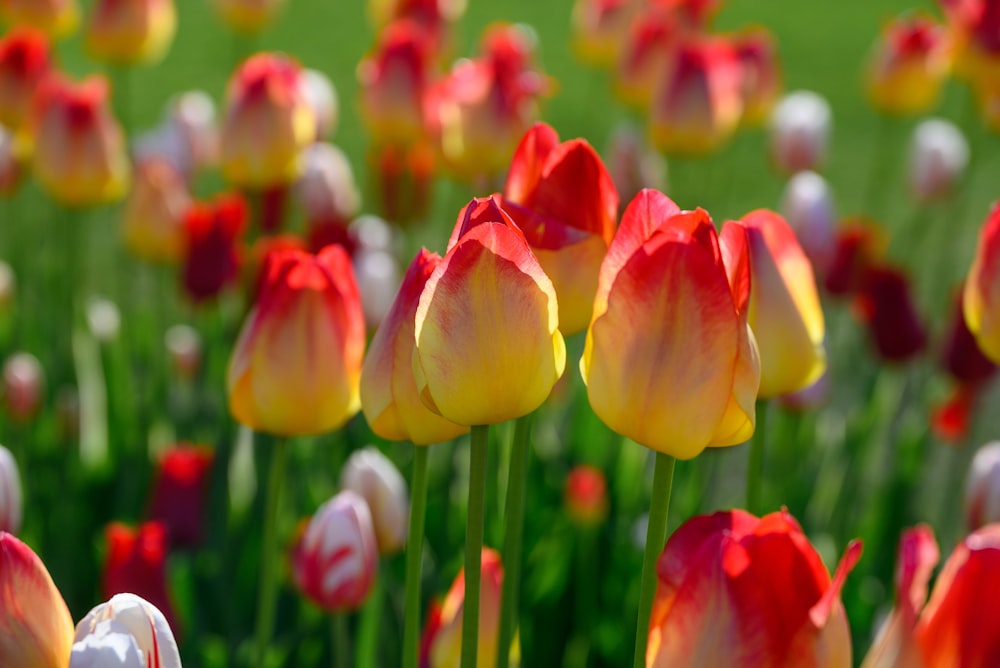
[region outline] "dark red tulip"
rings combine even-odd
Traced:
[[[159,460],[149,518],[163,523],[167,530],[173,545],[195,548],[202,544],[207,497],[210,481],[209,477],[215,453],[208,447],[182,444],[167,451]]]
[[[922,351],[926,344],[926,331],[912,298],[908,276],[901,270],[890,266],[871,266],[864,271],[856,301],[860,316],[868,327],[872,343],[878,355],[886,361],[897,362],[907,361]]]
[[[107,554],[103,577],[103,596],[106,600],[119,593],[130,593],[140,596],[155,606],[164,614],[175,634],[179,631],[176,615],[167,590],[166,562],[169,546],[168,529],[162,522],[147,522],[134,529],[117,521],[106,528]]]
[[[227,285],[237,280],[241,261],[239,242],[246,228],[248,217],[248,207],[244,199],[238,194],[229,193],[218,196],[213,202],[197,203],[189,208],[184,220],[186,247],[183,275],[183,286],[190,297],[197,302],[216,297]]]

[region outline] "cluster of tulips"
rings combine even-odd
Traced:
[[[351,637],[350,615],[376,597],[382,559],[406,551],[399,652],[406,668],[531,665],[521,641],[527,483],[534,421],[583,409],[574,386],[608,429],[650,451],[652,491],[640,538],[643,559],[638,588],[633,665],[851,666],[854,644],[841,591],[862,557],[862,542],[850,540],[832,574],[789,510],[766,513],[768,433],[758,421],[771,399],[801,411],[821,404],[830,389],[823,296],[850,299],[881,361],[908,363],[929,344],[905,271],[889,258],[889,234],[865,217],[837,223],[821,169],[829,143],[831,109],[815,92],[782,93],[774,40],[762,28],[725,36],[711,31],[720,3],[706,0],[579,0],[572,16],[579,54],[588,64],[614,69],[616,92],[647,119],[648,137],[618,134],[607,163],[585,138],[565,139],[540,119],[540,101],[555,88],[536,62],[537,36],[521,25],[497,24],[485,31],[478,55],[452,63],[453,29],[465,6],[454,0],[372,2],[375,45],[358,67],[359,97],[383,219],[364,215],[348,156],[327,140],[338,127],[337,93],[327,78],[283,53],[260,52],[241,60],[229,82],[219,123],[210,94],[191,90],[170,100],[161,124],[145,133],[130,128],[129,69],[164,57],[177,26],[172,0],[99,0],[86,20],[87,52],[116,69],[116,87],[100,76],[75,83],[59,71],[50,45],[73,30],[79,19],[73,0],[0,0],[0,16],[11,29],[0,37],[0,195],[12,198],[32,178],[75,229],[119,199],[124,245],[137,259],[170,267],[192,309],[220,314],[215,333],[228,363],[203,365],[201,335],[186,325],[163,330],[174,376],[225,385],[229,414],[269,457],[261,487],[256,624],[246,659],[268,666],[279,613],[282,556],[296,589],[334,623],[330,652],[336,666],[356,665],[361,644]],[[0,667],[180,666],[186,636],[167,581],[168,555],[202,548],[214,470],[235,468],[210,447],[181,443],[159,451],[141,525],[108,524],[100,603],[77,623],[39,555],[19,538],[32,471],[28,447],[0,448]],[[953,550],[931,587],[939,550],[930,527],[920,524],[900,532],[895,601],[862,661],[866,667],[1000,665],[1000,628],[988,612],[1000,566],[1000,444],[977,452],[966,483],[969,533]],[[892,22],[875,48],[868,85],[874,107],[893,116],[927,113],[951,67],[970,85],[988,125],[998,123],[1000,2],[993,0],[942,2],[946,24],[920,14]],[[944,365],[956,388],[931,420],[941,438],[961,442],[1000,357],[1000,205],[987,217],[944,343]],[[656,151],[687,156],[719,150],[735,132],[770,120],[772,162],[791,177],[780,212],[763,208],[719,222],[703,208],[684,209],[667,195]],[[288,493],[291,440],[349,430],[359,412],[378,440],[413,443],[410,484],[377,446],[355,449],[339,469],[339,493],[312,510],[290,538],[281,534],[282,497]],[[423,594],[430,446],[450,442],[469,447],[463,568],[443,600],[425,609]],[[43,408],[45,375],[81,376],[77,272],[86,236],[68,232],[62,307],[67,341],[52,342],[53,360],[17,353],[4,364],[0,391],[11,426],[29,425]],[[749,442],[745,508],[690,517],[667,537],[674,462]],[[915,132],[908,183],[921,204],[953,197],[969,161],[969,145],[955,125],[933,119]],[[110,408],[134,434],[81,418],[82,397],[60,404],[61,440],[81,439],[81,454],[96,470],[127,437],[147,442],[153,408],[143,396]],[[396,265],[400,223],[428,222],[434,179],[448,172],[469,190],[442,255],[422,247],[404,271]],[[565,511],[584,534],[609,514],[608,483],[601,468],[577,466],[565,478]],[[215,0],[220,16],[236,31],[253,35],[269,25],[282,1]],[[121,315],[109,300],[94,300],[84,309],[90,334],[102,344],[117,338]],[[500,468],[508,474],[502,514],[486,480],[497,433],[512,435]],[[230,188],[202,202],[194,196],[199,176],[218,170]],[[0,263],[0,304],[13,298],[15,273]],[[502,542],[488,546],[487,522],[502,524]],[[243,324],[229,341],[227,313],[238,311]]]

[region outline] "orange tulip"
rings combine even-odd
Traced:
[[[108,107],[109,87],[104,77],[91,77],[78,84],[54,75],[42,83],[35,97],[31,135],[34,142],[33,165],[35,174],[46,191],[64,205],[75,207],[95,206],[119,199],[125,193],[128,180],[128,161],[123,133]]]
[[[26,545],[10,534],[0,531],[0,665],[21,668],[67,668],[75,629],[67,606],[39,557]]]
[[[50,73],[52,67],[49,43],[44,34],[31,28],[15,28],[0,39],[0,124],[15,132],[25,129],[31,111],[33,95],[43,79]]]
[[[313,111],[302,92],[299,64],[284,56],[262,52],[241,63],[229,83],[225,116],[223,123],[220,149],[223,175],[235,185],[250,188],[264,188],[288,184],[300,174],[302,152],[315,138],[316,122]]]
[[[257,304],[245,322],[229,364],[227,379],[230,411],[238,421],[256,430],[281,435],[317,434],[338,428],[360,408],[359,384],[365,341],[365,325],[358,291],[347,254],[339,246],[329,246],[315,256],[294,250],[275,254]]]
[[[861,555],[861,543],[851,542],[832,579],[795,519],[786,510],[758,518],[740,509],[695,517],[685,523],[669,539],[658,564],[659,583],[650,625],[646,664],[650,668],[685,665],[745,667],[813,666],[817,668],[851,667],[851,638],[846,615],[840,600],[840,588]]]
[[[176,12],[173,0],[99,0],[94,7],[87,27],[86,45],[93,58],[115,64],[124,65],[159,61],[165,54],[173,39],[176,28]]]
[[[138,257],[154,262],[175,263],[181,259],[185,247],[184,217],[193,200],[183,177],[166,159],[152,158],[140,162],[135,168],[134,184],[125,205],[123,214],[125,242],[129,250]]]
[[[740,122],[744,107],[742,68],[736,51],[730,43],[723,38],[691,38],[678,46],[672,56],[665,76],[656,85],[650,113],[650,130],[653,144],[670,154],[697,155],[715,150],[731,137]]]
[[[1000,571],[1000,524],[991,524],[969,535],[955,548],[940,572],[926,606],[928,583],[940,555],[931,529],[924,525],[905,531],[901,539],[896,574],[897,604],[862,664],[862,668],[951,668],[957,666],[1000,666],[1000,624],[997,617],[983,612],[992,609]]]
[[[727,223],[718,237],[706,211],[681,212],[675,203],[658,191],[644,190],[629,204],[601,269],[591,322],[580,367],[593,411],[613,430],[648,447],[681,459],[691,459],[705,448],[740,444],[752,435],[755,421],[755,402],[761,373],[756,344],[746,319],[751,285],[746,230],[736,223]]]
[[[566,345],[558,328],[558,309],[555,291],[516,224],[494,198],[476,198],[461,212],[444,258],[431,274],[421,294],[415,317],[416,354],[413,369],[421,398],[428,407],[454,423],[465,425],[494,424],[529,414],[544,402],[565,368]]]
[[[579,139],[560,143],[557,133],[549,125],[538,123],[524,136],[513,158],[505,187],[503,206],[522,230],[543,269],[552,281],[558,297],[560,330],[567,336],[584,330],[590,322],[599,269],[614,234],[617,219],[618,197],[614,184],[598,154],[585,140]]]
[[[239,33],[251,34],[260,32],[272,22],[285,3],[285,0],[214,0],[214,4],[221,17],[231,29]]]
[[[918,14],[900,17],[888,24],[876,46],[868,66],[867,83],[869,97],[876,109],[885,113],[899,115],[914,115],[930,111],[937,103],[942,86],[950,70],[951,48],[945,27],[930,17]]]
[[[449,440],[467,432],[468,427],[455,424],[430,411],[422,402],[414,376],[412,362],[415,351],[415,317],[420,296],[430,276],[443,260],[440,256],[423,248],[415,257],[407,271],[391,308],[373,338],[362,369],[360,392],[363,412],[374,433],[389,440],[408,440],[417,445],[426,445]]]
[[[19,25],[28,26],[42,31],[52,38],[58,38],[65,37],[76,28],[79,17],[79,13],[76,0],[3,0],[0,4],[0,16],[10,26]]]
[[[826,356],[823,343],[825,331],[824,320],[811,264],[798,242],[794,233],[782,217],[772,211],[762,209],[749,213],[740,221],[746,229],[749,243],[752,284],[749,309],[749,322],[757,341],[761,359],[760,397],[768,398],[798,391],[815,382],[826,369]]]
[[[980,348],[992,361],[1000,363],[1000,204],[995,204],[981,231],[975,256],[964,286],[963,300],[966,323],[975,337]]]

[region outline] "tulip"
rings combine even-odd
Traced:
[[[285,0],[213,0],[217,11],[230,28],[238,33],[251,34],[260,32],[272,22],[285,3]]]
[[[523,234],[495,197],[473,199],[460,215],[449,242],[447,254],[430,275],[421,294],[415,317],[416,354],[413,369],[420,398],[433,411],[458,425],[492,425],[529,414],[544,402],[565,368],[565,342],[558,328],[558,307],[554,288],[533,254]]]
[[[1000,204],[995,204],[981,230],[975,256],[965,282],[963,296],[964,311],[966,323],[983,353],[995,363],[1000,362],[1000,273]]]
[[[873,105],[881,112],[894,115],[914,115],[927,112],[937,103],[941,89],[950,69],[951,48],[946,28],[929,16],[917,14],[898,18],[886,25],[881,39],[877,42],[869,63],[867,79],[868,93]]]
[[[964,498],[965,502],[967,526],[973,531],[988,524],[1000,522],[1000,442],[994,441],[984,445],[976,452],[966,478]]]
[[[39,409],[43,398],[44,380],[44,372],[38,359],[29,353],[21,352],[8,357],[3,366],[2,375],[2,397],[9,416],[16,422],[26,422],[31,420]]]
[[[829,404],[831,396],[831,382],[828,370],[810,385],[798,391],[778,397],[779,404],[787,410],[801,412],[810,412]]]
[[[741,221],[747,231],[752,276],[748,318],[759,348],[761,363],[761,376],[758,396],[768,398],[801,390],[816,381],[826,369],[826,357],[823,341],[825,332],[824,321],[811,265],[790,227],[777,213],[762,209],[747,214]]]
[[[245,230],[248,217],[248,208],[243,198],[235,194],[221,194],[213,202],[197,203],[189,207],[184,219],[185,246],[184,251],[183,285],[189,296],[196,301],[203,301],[214,297],[237,278],[241,261],[238,243]]]
[[[49,43],[43,33],[23,26],[11,30],[0,39],[0,124],[16,133],[24,128],[31,112],[33,95],[43,79],[51,72],[52,67]]]
[[[361,197],[348,157],[338,148],[330,144],[316,143],[305,149],[303,159],[304,169],[296,185],[296,192],[306,216],[311,225],[327,225],[332,224],[345,225],[354,218],[361,206]]]
[[[615,79],[615,93],[628,105],[639,110],[647,111],[652,101],[653,92],[666,75],[676,43],[682,32],[675,15],[662,3],[648,3],[632,21],[618,61]]]
[[[8,449],[0,445],[0,532],[15,534],[19,531],[22,519],[22,494],[20,478],[16,460]]]
[[[300,65],[285,56],[271,53],[260,53],[244,61],[231,78],[227,91],[226,108],[222,128],[220,151],[223,174],[234,185],[258,189],[284,185],[294,180],[301,171],[301,151],[316,138],[316,118],[302,91],[302,75]]]
[[[746,319],[750,294],[750,272],[745,229],[738,224],[727,224],[719,238],[706,211],[684,212],[660,192],[645,190],[630,203],[601,268],[594,310],[580,366],[592,409],[611,429],[652,449],[683,459],[691,459],[707,447],[733,445],[747,440],[753,433],[760,368],[756,344]]]
[[[116,594],[133,593],[147,600],[160,610],[169,622],[171,628],[177,629],[176,618],[167,589],[166,559],[169,547],[168,527],[159,522],[147,522],[134,529],[117,522],[109,525],[105,532],[108,548],[103,574],[102,592],[105,597],[110,598]]]
[[[0,665],[22,668],[64,668],[68,665],[73,635],[73,623],[67,606],[39,557],[26,545],[11,534],[0,531],[0,602]]]
[[[189,183],[193,180],[198,165],[190,143],[183,129],[171,121],[162,123],[153,129],[135,134],[132,143],[132,155],[135,164],[140,164],[150,161],[160,161],[168,164]]]
[[[631,201],[642,189],[647,188],[663,191],[667,189],[667,164],[663,156],[650,146],[638,129],[629,124],[622,124],[615,128],[611,135],[606,153],[608,155],[607,168],[621,201]]]
[[[876,352],[885,360],[892,362],[907,361],[922,351],[926,343],[926,331],[910,295],[909,279],[902,270],[889,266],[871,266],[864,273],[859,294],[856,299],[857,309],[862,319],[867,325]]]
[[[405,19],[421,19],[424,29],[431,29],[445,22],[454,22],[460,19],[466,8],[466,0],[368,0],[367,7],[369,17],[378,31],[394,21]]]
[[[294,581],[303,594],[325,611],[334,612],[357,609],[362,605],[372,589],[378,566],[378,545],[370,511],[364,499],[352,491],[344,490],[323,504],[309,521],[292,552],[291,559]]]
[[[79,18],[79,13],[76,0],[4,0],[0,5],[0,16],[9,26],[27,26],[41,31],[51,38],[61,38],[66,36],[76,28]]]
[[[217,126],[216,107],[211,97],[203,91],[193,90],[179,94],[171,100],[167,113],[168,122],[184,140],[186,154],[190,156],[190,169],[214,166],[218,162],[219,140],[219,130]]]
[[[504,208],[513,218],[523,232],[540,265],[552,282],[558,298],[560,330],[568,336],[583,330],[589,325],[600,266],[613,237],[617,219],[618,197],[615,187],[601,159],[585,140],[579,139],[560,143],[557,133],[549,125],[538,123],[524,136],[512,160],[504,192]]]
[[[118,65],[132,65],[140,63],[155,63],[163,58],[173,39],[177,21],[174,0],[98,0],[92,11],[86,33],[86,47],[95,59]]]
[[[194,328],[188,325],[178,324],[170,327],[164,334],[164,343],[175,373],[182,378],[191,379],[196,376],[201,366],[202,352],[202,345],[200,336]]]
[[[928,584],[939,554],[931,529],[924,525],[905,531],[901,539],[896,573],[897,605],[882,628],[863,663],[861,668],[890,668],[919,665],[923,668],[947,668],[953,666],[992,666],[1000,659],[1000,628],[995,617],[981,613],[988,608],[998,584],[996,579],[1000,569],[1000,525],[990,524],[968,535],[953,551],[939,573],[928,602],[927,597]]]
[[[103,77],[92,77],[76,84],[55,74],[43,82],[36,93],[30,133],[34,142],[33,165],[35,174],[46,191],[64,205],[72,207],[94,206],[117,200],[125,193],[128,181],[128,163],[122,130],[108,107],[108,83]]]
[[[582,61],[593,66],[611,69],[619,60],[627,39],[630,27],[640,6],[633,0],[577,0],[574,4],[572,18],[574,51]]]
[[[770,32],[764,28],[753,28],[734,35],[732,41],[742,72],[742,90],[744,111],[742,121],[745,125],[756,126],[765,124],[781,91],[781,79],[774,40]]]
[[[150,158],[136,163],[132,189],[126,201],[123,214],[125,243],[130,252],[138,257],[151,262],[168,263],[177,263],[184,253],[185,241],[185,217],[192,204],[192,198],[182,174],[167,160],[160,158]]]
[[[879,230],[873,221],[865,218],[855,218],[844,221],[837,231],[831,259],[823,285],[830,294],[838,296],[854,295],[860,290],[863,278],[868,268],[874,265],[882,253],[885,243]]]
[[[204,523],[207,511],[207,495],[209,491],[211,469],[215,454],[209,447],[182,445],[171,448],[161,455],[158,462],[149,514],[150,519],[163,523],[173,545],[196,548],[202,544]]]
[[[361,397],[364,414],[373,432],[389,440],[408,440],[419,446],[449,440],[468,431],[467,427],[455,424],[428,409],[422,402],[411,362],[415,353],[415,316],[420,298],[429,277],[442,262],[442,257],[423,248],[410,264],[392,306],[375,334],[364,362],[361,379]]]
[[[449,590],[443,602],[436,610],[432,610],[421,644],[421,666],[427,668],[455,668],[459,666],[465,593],[465,572],[463,568]],[[496,664],[501,595],[504,571],[500,555],[492,549],[484,548],[481,554],[481,595],[479,603],[478,648],[476,665],[480,668],[493,668]],[[512,650],[512,665],[519,665],[519,648],[516,643]]]
[[[339,105],[337,93],[330,79],[322,72],[312,69],[307,69],[302,72],[301,80],[302,94],[311,109],[316,120],[315,140],[320,141],[326,136],[332,134],[336,128],[339,117]]]
[[[391,308],[400,283],[400,270],[395,256],[388,252],[380,250],[371,251],[362,249],[354,257],[352,264],[358,284],[366,325],[373,330],[381,323]]]
[[[370,510],[379,550],[383,554],[391,554],[399,551],[406,542],[408,526],[409,506],[406,483],[395,465],[376,448],[370,446],[353,452],[345,463],[340,476],[340,485],[342,489],[351,491],[363,498]]]
[[[996,73],[1000,65],[1000,49],[995,37],[1000,13],[1000,8],[993,2],[981,0],[943,2],[955,44],[954,68],[956,76],[970,83],[980,94],[987,93],[988,98],[995,90]]]
[[[595,526],[603,522],[608,512],[607,484],[604,474],[600,469],[590,466],[580,465],[573,468],[567,476],[564,492],[564,503],[567,513],[572,521],[582,526]]]
[[[123,593],[111,597],[108,601],[93,608],[77,626],[68,668],[146,668],[154,666],[158,668],[182,668],[176,641],[164,614],[149,602],[134,594]]]
[[[715,150],[731,137],[740,122],[744,108],[742,66],[737,53],[729,42],[718,38],[688,39],[678,45],[670,59],[670,65],[663,79],[657,82],[649,118],[651,139],[654,146],[669,154],[698,155]]]
[[[247,292],[251,301],[256,302],[263,288],[272,269],[272,264],[275,260],[280,258],[285,251],[307,251],[305,244],[301,237],[291,234],[279,234],[272,236],[260,236],[254,243],[250,250],[247,265],[244,270],[245,279],[249,284]]]
[[[238,421],[257,430],[279,435],[318,434],[339,428],[360,409],[359,384],[365,341],[365,329],[359,294],[346,253],[339,247],[331,245],[315,256],[304,252],[288,251],[274,258],[257,302],[244,324],[230,361],[227,376],[230,411]]]
[[[969,161],[969,145],[960,129],[952,123],[943,119],[930,119],[922,122],[916,127],[911,142],[909,158],[908,181],[910,189],[917,199],[922,202],[944,197],[953,192],[961,179]]]
[[[0,124],[0,197],[7,197],[14,194],[21,182],[23,169],[17,154],[16,139],[13,133]]]
[[[119,336],[121,325],[121,314],[116,304],[106,297],[94,296],[88,301],[86,309],[86,318],[89,329],[94,338],[98,343],[105,344],[113,343]]]
[[[659,585],[650,626],[646,665],[651,668],[679,665],[760,666],[816,666],[827,668],[852,666],[850,632],[839,591],[862,553],[860,542],[850,543],[832,579],[795,519],[786,510],[758,518],[740,509],[695,517],[684,523],[669,539],[658,564]]]
[[[804,171],[796,174],[788,181],[782,197],[780,211],[794,232],[798,241],[813,267],[821,277],[825,277],[829,271],[832,261],[836,240],[835,236],[836,218],[831,188],[825,179],[815,172]]]
[[[788,94],[779,101],[771,115],[770,130],[771,156],[776,166],[784,173],[791,174],[805,170],[818,170],[825,160],[829,139],[832,113],[828,102],[815,92],[799,90]]]

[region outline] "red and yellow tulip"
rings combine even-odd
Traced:
[[[0,39],[0,124],[16,133],[24,130],[31,113],[33,95],[43,79],[50,73],[52,68],[50,46],[44,33],[30,28],[20,27],[11,30]]]
[[[120,65],[155,62],[163,58],[174,37],[177,20],[174,0],[99,0],[94,6],[86,31],[86,46],[91,55],[98,60]]]
[[[938,101],[939,95],[950,69],[952,52],[946,28],[930,17],[920,14],[900,17],[888,24],[876,45],[868,66],[867,81],[868,94],[875,108],[885,113],[897,115],[914,115],[930,111]]]
[[[28,26],[42,31],[52,38],[56,39],[64,37],[71,33],[76,28],[79,18],[79,12],[76,0],[3,0],[0,4],[0,18],[10,26],[19,25]]]
[[[123,218],[124,235],[127,248],[138,257],[152,262],[177,263],[182,257],[185,242],[184,225],[185,215],[193,201],[184,177],[167,160],[152,158],[140,162],[135,168],[133,186],[124,207]]]
[[[976,253],[965,283],[963,300],[966,323],[973,334],[981,350],[994,362],[1000,362],[1000,206],[995,204],[981,230]]]
[[[224,21],[231,29],[238,33],[251,34],[258,33],[270,24],[284,5],[286,0],[213,0],[213,4]]]

